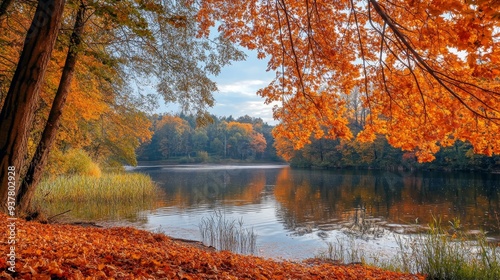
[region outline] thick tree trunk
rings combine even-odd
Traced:
[[[47,66],[56,40],[61,23],[65,0],[39,0],[33,21],[26,37],[24,46],[3,107],[0,113],[0,207],[3,212],[8,213],[7,204],[11,202],[12,196],[8,191],[13,182],[18,186],[21,168],[24,164],[24,157],[26,156],[27,142],[30,127],[34,116],[34,112],[39,100],[39,93]],[[15,168],[15,176],[8,176],[13,174],[8,172]]]
[[[19,213],[22,214],[29,212],[30,208],[31,200],[34,194],[36,187],[40,180],[44,169],[46,165],[49,152],[54,142],[60,123],[63,109],[68,95],[71,82],[74,72],[77,59],[77,55],[81,46],[81,37],[84,27],[84,20],[86,7],[82,3],[77,12],[74,28],[70,38],[70,43],[59,86],[52,104],[51,110],[40,141],[19,189],[17,199]]]

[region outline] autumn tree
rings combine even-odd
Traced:
[[[277,73],[271,84],[257,92],[269,103],[277,101],[282,104],[274,109],[274,117],[281,121],[275,131],[275,136],[290,139],[295,150],[310,142],[310,137],[351,139],[355,136],[362,141],[374,141],[378,134],[385,135],[390,144],[406,151],[414,151],[420,162],[431,161],[438,149],[452,145],[458,140],[471,142],[474,152],[491,156],[500,153],[499,121],[500,113],[500,85],[498,81],[500,52],[498,47],[499,17],[497,1],[481,0],[457,1],[414,1],[354,0],[332,1],[256,0],[234,1],[209,0],[204,2],[198,17],[207,30],[217,22],[229,39],[257,52],[259,58],[269,58],[268,69]],[[362,116],[365,121],[362,131],[354,136],[349,126],[348,116],[350,111],[346,98],[355,88],[359,89],[361,106],[366,114]]]
[[[19,60],[0,114],[0,195],[2,211],[6,211],[9,177],[11,182],[20,182],[20,167],[24,165],[24,159],[26,155],[28,134],[38,100],[40,90],[44,76],[57,36],[61,22],[65,0],[40,0],[30,28],[27,34],[21,55]],[[15,176],[7,176],[10,166],[16,168]]]
[[[59,128],[61,120],[62,112],[66,102],[74,72],[78,53],[81,46],[82,37],[85,19],[85,13],[87,9],[86,5],[82,1],[78,6],[74,27],[70,38],[70,42],[65,62],[57,91],[52,103],[51,109],[44,129],[40,140],[37,146],[35,153],[28,166],[28,169],[24,177],[18,190],[17,201],[20,212],[26,212],[29,206],[35,190],[34,186],[40,181],[47,162],[49,152],[55,141],[56,134]]]
[[[150,137],[146,115],[139,110],[151,96],[138,94],[139,98],[130,98],[130,92],[142,89],[142,84],[148,84],[147,77],[155,76],[160,82],[157,90],[167,102],[181,102],[184,109],[198,113],[200,121],[206,119],[206,108],[213,105],[212,92],[216,90],[215,84],[210,80],[209,75],[216,75],[222,66],[233,60],[242,59],[243,55],[225,37],[209,38],[201,33],[195,17],[197,9],[186,1],[104,1],[69,1],[71,11],[65,15],[65,23],[74,22],[71,35],[59,38],[59,53],[51,58],[54,66],[63,68],[61,80],[56,84],[53,79],[46,84],[45,96],[39,104],[38,98],[28,98],[31,110],[23,110],[18,102],[9,102],[10,91],[2,107],[2,111],[15,111],[24,118],[20,132],[12,133],[11,137],[31,140],[37,148],[18,195],[19,209],[25,211],[29,206],[29,193],[33,192],[44,168],[47,156],[58,132],[60,143],[84,147],[96,158],[112,158],[117,162],[135,164],[134,150],[138,143]],[[83,108],[89,104],[81,106],[87,95],[97,97],[97,101],[86,112],[77,110],[75,114],[64,117],[63,112],[66,103],[72,104],[64,111],[73,111],[76,107]],[[16,159],[8,164],[24,169],[23,159],[33,156],[23,148],[12,157]],[[75,71],[83,75],[84,79],[72,84],[71,77]],[[39,105],[37,122],[33,124],[34,109]],[[15,44],[7,43],[13,49],[6,54],[15,56]],[[16,12],[24,16],[30,10],[18,8]],[[81,53],[85,62],[79,63],[75,56]],[[83,96],[71,95],[69,91],[84,92]],[[41,84],[44,79],[42,74],[36,84]],[[26,140],[17,142],[26,148]],[[3,114],[0,122],[8,124]],[[60,54],[68,47],[67,56]],[[46,52],[46,63],[50,57],[50,52]],[[2,184],[2,193],[6,189],[7,184]],[[53,32],[58,33],[58,28],[51,27]],[[83,125],[82,120],[92,122]],[[1,56],[4,61],[11,57]],[[86,83],[89,88],[79,87]],[[10,80],[9,76],[5,74],[5,80]],[[20,182],[18,173],[15,181]],[[8,178],[2,173],[2,180]],[[47,110],[48,117],[42,115]],[[42,41],[44,45],[53,46]],[[6,141],[14,142],[13,138]],[[63,128],[59,130],[60,122]],[[139,85],[136,89],[131,86]],[[8,0],[1,3],[8,4]]]
[[[164,157],[168,158],[173,155],[186,154],[188,143],[188,136],[191,129],[187,121],[180,118],[181,117],[165,115],[162,119],[158,122],[156,132],[154,136],[153,141],[158,141],[158,145],[159,151]]]
[[[195,116],[182,114],[153,116],[154,121],[154,134],[150,142],[142,144],[138,151],[139,160],[157,160],[166,159],[177,160],[181,162],[202,162],[208,160],[216,161],[228,158],[243,160],[253,160],[258,159],[277,160],[274,150],[268,148],[268,141],[272,143],[271,131],[272,127],[267,125],[260,119],[247,116],[236,121],[232,118],[212,116],[213,123],[202,125],[197,124]]]

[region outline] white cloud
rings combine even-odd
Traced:
[[[232,63],[230,66],[224,67],[219,75],[213,78],[217,84],[219,91],[214,93],[214,97],[216,101],[215,106],[208,111],[217,116],[232,116],[235,118],[246,115],[251,117],[260,118],[272,126],[278,123],[272,118],[272,108],[276,103],[265,105],[265,99],[256,94],[259,89],[263,88],[269,84],[275,76],[275,73],[266,71],[267,65],[266,61],[256,59],[256,54],[250,51],[246,51],[248,55],[247,60]],[[170,104],[168,105],[162,105],[158,111],[174,113],[179,111],[177,104]]]
[[[208,110],[213,114],[220,116],[232,116],[235,118],[246,115],[249,115],[250,117],[259,118],[271,125],[278,124],[273,118],[273,114],[272,110],[273,106],[278,104],[276,101],[271,104],[264,104],[264,98],[254,95],[254,98],[242,98],[241,94],[219,94],[221,93],[215,95],[216,101],[217,99],[215,106]]]
[[[236,82],[226,84],[222,83],[218,85],[219,91],[221,93],[236,93],[241,94],[247,96],[255,96],[257,91],[261,88],[265,87],[269,82],[262,80],[241,80],[239,81],[234,81]]]

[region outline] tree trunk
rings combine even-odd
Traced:
[[[71,82],[74,72],[78,53],[81,46],[81,37],[84,27],[84,20],[86,8],[82,2],[78,9],[73,31],[70,38],[70,43],[67,56],[58,88],[52,104],[51,110],[40,141],[19,189],[17,199],[19,214],[26,214],[30,209],[31,200],[34,194],[36,187],[40,180],[44,169],[46,165],[49,152],[54,142],[60,123],[63,109],[68,95]]]
[[[8,187],[9,183],[19,184],[20,172],[23,166],[27,148],[27,141],[30,127],[39,98],[39,93],[47,66],[56,40],[61,23],[65,0],[39,0],[33,21],[28,31],[20,58],[2,109],[0,113],[0,211],[13,215],[14,213],[8,211],[7,203],[13,198]],[[9,176],[11,170],[15,168],[15,176]]]

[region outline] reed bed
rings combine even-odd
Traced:
[[[320,259],[332,261],[336,263],[348,264],[353,263],[365,263],[366,253],[356,242],[355,238],[352,236],[348,238],[337,238],[335,242],[327,242],[327,250],[319,253],[316,257]]]
[[[158,188],[148,175],[136,173],[119,173],[115,174],[104,174],[100,177],[96,177],[81,175],[66,175],[42,181],[38,187],[35,196],[35,201],[56,202],[54,201],[75,202],[86,202],[86,201],[111,203],[116,202],[126,202],[139,201],[148,198],[157,196]]]
[[[361,262],[365,263],[369,259],[374,260],[369,265],[381,267],[388,270],[421,274],[426,275],[426,279],[440,280],[467,279],[477,279],[496,280],[500,279],[500,251],[497,243],[489,242],[484,232],[472,235],[463,230],[458,219],[451,221],[448,226],[442,224],[440,219],[435,218],[429,226],[428,232],[403,236],[395,235],[399,247],[394,258],[387,260],[378,260],[367,251],[361,250],[353,238],[349,240],[340,239],[335,242],[329,242],[327,250],[319,254],[317,258],[330,260],[338,263]]]
[[[427,279],[488,279],[495,280],[500,279],[500,251],[497,244],[489,242],[484,232],[472,235],[462,230],[458,219],[451,221],[449,226],[447,227],[442,224],[440,219],[434,219],[430,225],[427,233],[414,235],[407,239],[398,239],[399,247],[398,255],[395,261],[403,271],[413,271],[427,275]]]
[[[199,229],[202,237],[202,242],[206,244],[214,247],[220,250],[226,250],[242,254],[255,254],[256,250],[256,240],[257,236],[253,229],[247,229],[243,227],[243,219],[235,220],[229,220],[219,211],[217,211],[208,217],[203,217],[199,225]]]

